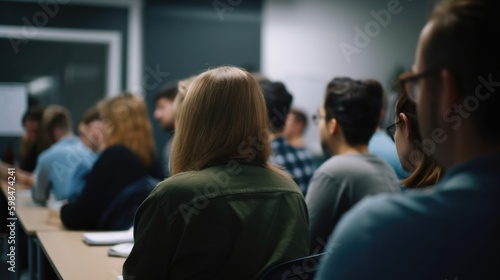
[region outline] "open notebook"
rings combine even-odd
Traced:
[[[133,243],[134,239],[133,238],[133,227],[129,228],[131,229],[120,231],[94,232],[87,232],[83,233],[82,238],[83,242],[90,245],[113,245],[121,243]]]
[[[108,251],[108,256],[118,257],[122,257],[127,258],[130,253],[132,249],[134,244],[132,243],[122,243],[112,246]]]

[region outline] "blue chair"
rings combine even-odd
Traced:
[[[113,199],[101,216],[98,222],[98,230],[107,231],[124,230],[128,229],[133,225],[135,213],[142,202],[147,198],[150,193],[160,181],[157,179],[150,176],[141,178],[128,185],[120,192],[118,196]]]
[[[268,268],[263,274],[260,278],[260,280],[275,280],[298,279],[313,279],[315,274],[319,267],[319,263],[322,257],[328,253],[324,252],[323,253],[315,254],[304,257],[291,260],[276,264]]]

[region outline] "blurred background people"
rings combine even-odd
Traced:
[[[290,145],[296,148],[305,148],[305,144],[303,138],[306,129],[308,124],[308,117],[304,111],[294,107],[292,107],[288,115],[286,120],[284,129],[283,134],[289,145]]]
[[[45,204],[49,198],[50,194],[53,194],[55,199],[59,201],[68,199],[73,193],[70,182],[75,169],[81,161],[86,159],[89,155],[86,149],[82,149],[80,141],[73,133],[72,125],[72,121],[70,113],[66,108],[59,105],[50,105],[44,111],[41,123],[41,135],[45,140],[44,144],[51,143],[40,155],[33,176],[33,185],[31,189],[32,197],[36,203]]]
[[[113,199],[119,196],[127,186],[144,177],[150,176],[159,180],[163,179],[163,174],[154,147],[151,123],[147,114],[147,109],[142,97],[128,93],[123,93],[117,96],[106,99],[98,103],[97,107],[103,122],[105,148],[100,154],[87,177],[82,192],[75,200],[63,205],[60,212],[62,223],[67,229],[78,230],[119,230],[115,228],[107,228],[104,224],[101,229],[99,222],[105,210]]]
[[[153,114],[154,117],[158,122],[164,131],[168,133],[168,138],[164,145],[162,152],[162,156],[160,158],[165,177],[169,177],[169,165],[171,149],[173,138],[175,126],[175,122],[174,101],[178,93],[178,82],[176,81],[167,84],[159,91],[155,97],[154,101],[155,107]]]
[[[42,118],[44,107],[39,105],[36,105],[27,110],[23,116],[22,121],[24,130],[24,134],[21,139],[21,145],[19,165],[19,169],[29,172],[33,172],[36,166],[37,160],[40,153],[40,148],[38,144],[40,124]]]
[[[85,184],[87,176],[96,160],[99,154],[104,149],[104,137],[103,124],[98,111],[97,107],[94,106],[86,110],[78,122],[79,138],[80,142],[78,148],[81,152],[81,157],[72,173],[69,176],[69,188],[72,190],[68,200],[75,200],[76,198],[81,192]]]
[[[283,167],[292,177],[299,187],[304,196],[307,192],[308,185],[314,171],[314,162],[310,155],[302,148],[297,148],[289,144],[285,138],[284,131],[287,118],[294,97],[288,91],[285,85],[281,82],[262,79],[260,84],[267,107],[269,122],[271,126],[272,134],[272,144],[273,153],[270,160],[278,165]]]

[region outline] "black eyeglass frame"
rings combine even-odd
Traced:
[[[312,119],[314,124],[317,125],[318,125],[320,120],[326,118],[323,116],[318,115],[320,114],[314,114],[313,116],[312,114]]]
[[[395,140],[395,133],[397,128],[397,124],[398,126],[402,121],[403,120],[398,120],[398,121],[387,127],[386,130],[388,134],[391,138],[394,142]]]
[[[427,70],[420,73],[416,73],[416,75],[412,70],[402,73],[399,77],[399,83],[400,87],[404,94],[406,94],[414,103],[417,100],[419,93],[417,93],[417,89],[415,88],[419,85],[416,82],[421,79],[424,78],[428,77],[435,74],[435,73],[439,71],[439,69],[433,69],[431,70]]]

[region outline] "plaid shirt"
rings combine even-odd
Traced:
[[[272,149],[274,154],[271,158],[271,162],[283,167],[290,173],[297,184],[300,188],[304,196],[305,196],[309,182],[313,174],[315,166],[311,154],[304,148],[296,148],[289,145],[284,138],[279,137],[272,140]]]

